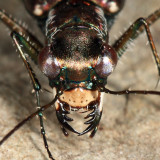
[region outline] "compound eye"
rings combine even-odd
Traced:
[[[98,75],[102,78],[107,78],[113,71],[117,63],[117,56],[114,50],[111,46],[107,45],[104,45],[104,50],[103,48],[102,54],[98,59],[97,63],[95,67],[95,70]]]
[[[40,52],[39,57],[39,65],[42,72],[50,79],[54,79],[59,75],[60,71],[60,66],[56,57],[55,58],[52,52],[49,47],[46,47]]]

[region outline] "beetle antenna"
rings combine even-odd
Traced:
[[[103,86],[99,86],[99,88],[100,92],[104,92],[110,94],[118,95],[129,94],[136,94],[134,95],[138,94],[142,94],[147,95],[147,94],[154,95],[160,95],[160,91],[148,90],[128,90],[130,89],[118,91],[113,91],[108,89]]]
[[[47,109],[55,103],[59,97],[59,96],[64,92],[60,90],[56,92],[58,93],[56,94],[54,99],[49,103],[43,106],[38,110],[30,115],[19,123],[10,131],[1,139],[3,140],[0,140],[0,145],[2,145],[10,136],[14,134],[15,130],[16,131],[25,124],[25,123],[33,118],[41,112],[42,112]]]

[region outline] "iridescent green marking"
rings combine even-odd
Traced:
[[[17,33],[15,33],[18,39],[19,39],[19,44],[20,42],[21,46],[23,46],[22,50],[23,48],[23,53],[28,53],[26,54],[30,56],[29,57],[34,61],[35,64],[39,63],[37,61],[38,52],[31,46],[29,42],[27,42],[27,40],[22,36]]]
[[[40,113],[38,115],[42,117],[43,116],[42,112],[38,112]]]
[[[98,83],[102,84],[106,84],[106,79],[99,77],[95,71],[93,67],[89,66],[91,67],[88,67],[88,74],[87,78],[80,81],[75,81],[69,78],[68,76],[68,72],[67,67],[63,67],[61,70],[60,74],[59,75],[56,79],[50,80],[50,86],[54,86],[54,85],[58,86],[60,83],[60,79],[62,78],[65,82],[64,87],[65,85],[65,89],[71,89],[75,84],[77,87],[82,85],[83,83],[86,89],[93,89],[95,86],[94,82],[94,78],[92,77],[97,77]]]

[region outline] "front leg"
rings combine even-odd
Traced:
[[[29,44],[26,39],[19,34],[15,32],[11,32],[13,33],[11,35],[14,41],[16,46],[23,61],[30,76],[30,78],[32,82],[33,88],[36,93],[37,104],[37,108],[38,110],[40,109],[40,105],[39,92],[41,88],[40,84],[33,71],[28,61],[27,60],[25,53],[26,49],[27,50],[31,52],[36,52],[32,46],[30,45]],[[43,114],[44,113],[40,112],[38,114],[40,122],[41,132],[41,133],[43,137],[44,145],[48,153],[50,159],[54,160],[54,159],[49,149],[45,133],[45,131],[43,123]],[[33,56],[33,53],[32,54]],[[37,58],[38,60],[38,57]]]
[[[30,57],[32,61],[36,64],[38,63],[38,54],[40,50],[41,50],[43,46],[42,45],[37,39],[35,36],[34,36],[25,28],[15,20],[5,13],[4,11],[0,10],[0,20],[12,31],[11,35],[16,46],[22,59],[29,74],[30,78],[32,82],[33,88],[36,93],[37,105],[37,109],[40,109],[40,105],[39,92],[41,88],[40,84],[33,71],[28,61],[27,60],[26,55]],[[52,160],[54,159],[52,156],[51,152],[49,150],[45,134],[45,130],[43,124],[43,116],[42,112],[39,112],[38,114],[39,116],[41,129],[41,133],[43,137],[44,144],[49,156]],[[5,140],[7,136],[7,139],[12,133],[13,134],[17,127],[16,126],[13,130],[13,131],[10,132],[11,134],[7,134],[1,142],[2,144]]]
[[[20,24],[14,19],[2,10],[0,8],[0,20],[12,31],[14,31],[18,33],[26,39],[28,39],[28,42],[33,42],[29,44],[31,45],[31,46],[36,49],[37,52],[41,50],[43,46],[35,36],[30,32],[22,25]]]
[[[153,55],[156,63],[159,75],[160,77],[160,59],[157,53],[157,52],[151,33],[149,27],[152,24],[160,18],[160,9],[158,10],[147,18],[146,19],[142,18],[140,18],[134,22],[124,34],[113,44],[113,48],[114,48],[117,54],[118,58],[120,58],[125,52],[127,50],[130,43],[132,41],[138,37],[144,30],[146,31],[150,46],[151,46],[152,52]]]

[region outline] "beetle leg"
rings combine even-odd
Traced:
[[[11,35],[15,43],[15,44],[19,51],[19,53],[26,67],[31,79],[33,87],[36,93],[37,105],[37,109],[40,109],[40,105],[39,92],[41,88],[40,83],[39,84],[38,80],[33,72],[33,71],[28,61],[27,60],[26,56],[25,54],[26,50],[32,52],[34,52],[35,51],[33,47],[29,45],[25,39],[20,35],[14,31]],[[45,135],[45,131],[43,123],[43,114],[44,113],[40,112],[38,114],[40,122],[41,132],[41,133],[43,137],[44,145],[48,153],[49,157],[53,160],[55,158],[53,158],[48,146],[47,140]]]
[[[89,120],[84,123],[84,124],[88,124],[86,125],[90,124],[83,132],[78,135],[80,136],[87,133],[92,130],[93,130],[90,135],[90,137],[93,137],[95,134],[98,128],[99,123],[102,115],[102,110],[100,110],[100,108],[98,104],[93,105],[95,106],[91,106],[93,107],[93,111],[85,117],[85,119],[90,118]]]
[[[34,90],[39,91],[40,89],[41,88],[39,83],[35,76],[31,67],[27,60],[26,55],[31,54],[29,55],[33,55],[36,57],[33,59],[39,59],[36,56],[37,53],[35,49],[30,46],[28,42],[27,42],[25,38],[24,38],[18,33],[14,31],[14,32],[11,33],[11,36],[16,46],[23,61],[26,67],[31,79],[33,86]],[[26,52],[27,50],[27,54]]]
[[[139,19],[131,25],[125,33],[112,45],[116,52],[119,58],[121,57],[128,48],[129,47],[129,43],[135,39],[145,30],[146,30],[148,36],[150,36],[148,32],[149,28],[149,26],[153,24],[155,22],[160,18],[160,9],[159,9],[156,11],[147,18],[145,19],[141,18]],[[149,40],[151,39],[149,38],[148,38]],[[152,35],[151,38],[152,40]]]
[[[22,36],[18,33],[14,31],[11,33],[11,35],[13,38],[14,40],[15,38],[14,42],[17,43],[16,45],[19,51],[19,48],[21,48],[22,52],[20,55],[23,60],[24,64],[26,60],[25,56],[29,56],[34,63],[36,64],[38,63],[37,59],[38,61],[38,53],[36,49],[30,45],[30,43]],[[22,46],[24,47],[21,47]]]
[[[42,49],[43,46],[42,45],[36,37],[31,34],[33,33],[30,33],[27,29],[17,22],[16,21],[16,20],[12,18],[3,11],[0,8],[0,20],[12,31],[14,31],[18,33],[26,39],[26,40],[30,45],[31,46],[38,52]]]
[[[160,77],[160,59],[157,53],[157,52],[151,33],[149,27],[149,25],[153,24],[159,17],[160,19],[160,9],[158,10],[147,18],[146,19],[142,18],[140,18],[134,22],[124,34],[113,44],[113,48],[114,48],[117,54],[118,58],[119,58],[123,55],[125,51],[128,47],[128,44],[133,40],[137,38],[140,34],[141,33],[145,30],[147,34],[148,39],[151,47],[154,58],[155,59],[158,70],[159,75]]]

